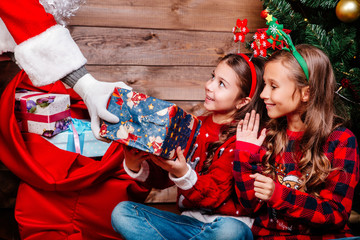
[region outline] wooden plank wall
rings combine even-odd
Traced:
[[[71,20],[68,26],[73,37],[88,60],[87,69],[98,79],[104,81],[124,81],[138,91],[146,93],[152,96],[176,103],[187,111],[195,113],[198,106],[204,98],[204,85],[220,58],[227,53],[237,51],[239,45],[234,43],[231,31],[235,24],[237,18],[243,19],[247,17],[250,34],[246,35],[249,39],[255,30],[265,26],[265,21],[259,17],[262,10],[262,2],[258,0],[251,1],[241,0],[89,0],[85,3]],[[249,52],[242,43],[240,48],[244,52]]]

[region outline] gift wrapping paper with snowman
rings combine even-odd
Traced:
[[[120,121],[116,124],[112,124],[105,121],[101,125],[100,135],[105,138],[116,141],[149,153],[168,159],[172,159],[176,157],[176,149],[179,145],[184,151],[184,155],[188,159],[191,154],[193,145],[198,134],[201,122],[198,118],[191,114],[187,113],[176,105],[172,103],[148,96],[144,94],[120,88],[115,88],[113,93],[110,98],[108,104],[108,110],[112,113],[119,117]]]

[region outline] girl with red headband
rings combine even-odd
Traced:
[[[125,169],[129,175],[147,184],[151,187],[164,188],[174,184],[178,187],[178,207],[182,211],[182,215],[159,210],[145,205],[132,202],[120,202],[112,214],[112,223],[115,230],[126,239],[152,239],[252,239],[250,228],[253,221],[247,217],[241,217],[244,213],[235,196],[232,171],[235,145],[235,135],[237,123],[252,109],[256,109],[261,113],[265,109],[263,104],[258,97],[263,85],[262,77],[263,61],[257,58],[252,61],[244,54],[231,54],[224,57],[220,62],[205,85],[205,96],[204,107],[211,114],[200,117],[202,124],[195,146],[197,147],[187,164],[182,151],[178,147],[176,160],[164,160],[143,152],[138,152],[134,150],[126,151],[124,165]]]

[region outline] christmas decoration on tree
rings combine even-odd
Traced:
[[[336,8],[336,14],[339,20],[340,20],[347,23],[355,21],[360,17],[360,2],[357,1],[359,0],[340,0],[337,5]]]
[[[360,0],[263,0],[263,10],[260,15],[263,18],[268,18],[270,14],[287,29],[291,29],[291,40],[295,45],[303,43],[313,45],[323,50],[329,57],[334,69],[338,85],[337,94],[342,100],[351,123],[350,128],[360,140],[360,125],[356,122],[360,117],[360,14]],[[248,43],[248,46],[254,49],[261,50],[259,37],[255,34],[253,43]],[[268,51],[273,48],[269,47]],[[336,107],[340,106],[337,103]]]

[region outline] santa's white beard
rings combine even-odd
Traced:
[[[39,1],[44,7],[46,12],[52,14],[57,22],[58,24],[65,25],[67,24],[67,20],[72,16],[74,16],[76,11],[79,9],[80,5],[84,4],[86,0],[39,0]]]

